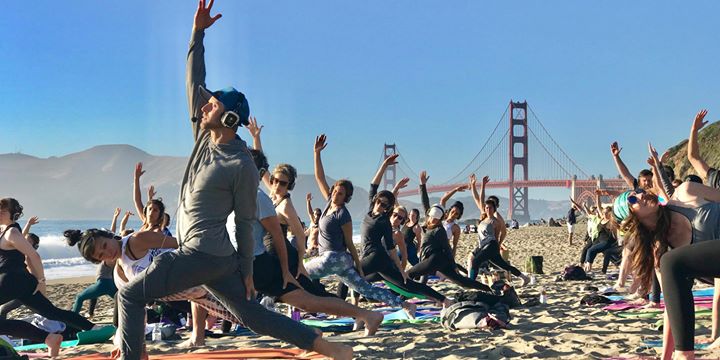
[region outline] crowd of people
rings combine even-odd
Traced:
[[[323,200],[321,208],[313,208],[311,194],[305,195],[305,206],[311,225],[302,224],[291,195],[297,180],[297,169],[288,163],[279,163],[271,170],[261,142],[262,127],[251,114],[246,96],[232,87],[210,92],[205,87],[204,34],[222,15],[211,15],[213,1],[201,0],[195,15],[187,60],[186,87],[194,146],[181,182],[176,235],[169,231],[170,217],[151,185],[143,202],[140,180],[145,171],[141,162],[135,167],[133,197],[136,213],[143,225],[136,230],[125,228],[132,212],[125,212],[118,230],[116,225],[121,209],[114,211],[110,229],[67,230],[64,237],[86,259],[98,265],[96,282],[78,294],[71,311],[57,308],[48,300],[42,263],[37,251],[39,238],[28,230],[39,221],[33,216],[22,230],[18,223],[24,208],[15,198],[0,199],[0,334],[47,343],[50,356],[56,356],[64,334],[49,333],[26,322],[6,319],[8,312],[22,305],[47,318],[63,322],[74,332],[96,328],[92,321],[98,297],[110,296],[115,302],[117,355],[123,359],[148,358],[144,345],[145,305],[150,302],[183,303],[192,315],[193,334],[182,346],[203,346],[207,316],[246,326],[251,330],[336,359],[352,358],[352,347],[327,340],[317,330],[259,305],[257,294],[302,310],[356,318],[356,327],[372,337],[384,319],[381,313],[357,307],[356,295],[402,309],[412,318],[417,308],[397,293],[372,284],[381,280],[407,292],[419,294],[446,308],[453,300],[427,284],[427,276],[438,274],[460,286],[479,291],[478,296],[493,304],[506,299],[476,279],[481,265],[488,262],[511,273],[525,286],[531,279],[500,256],[509,227],[498,211],[499,198],[485,195],[487,175],[478,183],[473,173],[466,184],[445,193],[437,204],[430,204],[427,188],[428,176],[425,170],[418,175],[423,211],[401,205],[397,193],[410,182],[405,177],[391,190],[380,190],[379,185],[387,168],[397,163],[397,155],[387,156],[370,180],[369,205],[360,225],[362,248],[358,250],[352,240],[352,217],[346,205],[353,199],[354,185],[346,178],[329,185],[321,156],[328,146],[327,136],[318,135],[313,148],[315,179]],[[691,290],[694,280],[720,277],[720,264],[713,261],[720,251],[720,226],[720,174],[700,158],[696,135],[704,125],[705,110],[695,117],[688,143],[688,158],[698,175],[675,180],[673,168],[663,164],[653,146],[649,146],[648,168],[633,177],[620,157],[621,149],[617,143],[610,145],[613,159],[629,190],[616,195],[597,190],[594,205],[573,203],[566,220],[570,245],[579,211],[587,216],[587,234],[580,261],[586,271],[590,272],[599,253],[604,255],[603,273],[611,260],[619,264],[618,290],[632,276],[632,292],[652,307],[658,304],[661,289],[666,297],[665,358],[693,359],[694,315]],[[469,190],[481,215],[476,225],[478,244],[463,262],[458,251],[464,203],[450,200],[456,193]],[[341,283],[336,294],[328,292],[320,281],[334,275]],[[254,143],[249,148],[236,132],[245,126]],[[601,204],[601,196],[614,196],[611,207]],[[80,314],[84,301],[91,301],[86,318]],[[716,293],[713,310],[717,317],[720,294]],[[712,337],[717,338],[720,321],[714,321]],[[234,230],[229,234],[225,224],[230,217]],[[354,293],[348,302],[348,289]]]

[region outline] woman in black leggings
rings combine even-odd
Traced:
[[[443,208],[439,205],[430,206],[426,185],[428,177],[426,172],[422,171],[420,175],[420,185],[421,197],[426,213],[426,225],[421,240],[421,253],[420,262],[412,267],[408,272],[409,278],[414,278],[439,272],[455,283],[464,287],[488,291],[492,291],[488,286],[460,275],[457,270],[457,265],[454,260],[447,233],[444,228],[442,222],[445,212]]]
[[[520,277],[525,285],[529,282],[529,277],[503,259],[500,253],[500,228],[497,224],[497,219],[495,213],[497,209],[494,201],[488,200],[483,203],[485,187],[489,180],[488,176],[483,177],[481,184],[481,190],[479,195],[476,186],[476,178],[473,173],[470,177],[470,185],[472,194],[481,215],[478,230],[479,241],[478,246],[470,255],[468,263],[470,278],[474,280],[476,277],[481,263],[487,261],[491,262],[498,267],[508,271],[514,275]]]
[[[662,188],[654,190],[670,202],[661,207],[657,195],[639,190],[625,192],[615,199],[613,209],[615,217],[625,234],[625,239],[631,247],[630,256],[633,260],[632,268],[641,287],[650,289],[654,271],[658,275],[666,301],[663,354],[663,358],[670,358],[673,347],[675,351],[675,359],[694,359],[694,313],[691,289],[694,277],[720,275],[720,267],[717,262],[720,246],[720,214],[720,191],[697,183],[685,182],[676,188],[671,199]],[[713,313],[718,314],[717,304],[720,299],[720,292],[716,291],[713,300]],[[659,174],[657,155],[651,148],[655,171]],[[718,337],[717,325],[713,322],[713,336]],[[658,270],[655,264],[661,264]]]
[[[43,268],[39,255],[22,234],[19,226],[16,222],[22,215],[22,206],[13,198],[0,199],[0,305],[13,300],[18,300],[36,313],[49,319],[63,322],[69,327],[79,330],[90,330],[95,325],[81,316],[70,311],[58,309],[44,295],[46,287]],[[14,321],[3,320],[0,324],[0,334],[15,336],[25,336],[30,334],[32,339],[37,340],[47,341],[47,333],[34,332],[31,328],[14,326]],[[52,342],[57,341],[56,337],[52,337]]]
[[[369,195],[370,201],[369,210],[364,217],[361,227],[361,234],[363,246],[363,251],[361,257],[361,266],[366,279],[370,281],[383,279],[406,291],[423,295],[440,304],[447,305],[451,304],[444,296],[426,285],[414,281],[408,278],[408,274],[401,267],[401,263],[397,255],[391,222],[390,213],[399,225],[407,215],[406,211],[393,211],[395,203],[395,196],[393,192],[385,190],[378,192],[379,184],[385,171],[388,166],[396,163],[397,155],[390,155],[381,165],[371,182]],[[397,217],[402,217],[402,221],[398,221]]]

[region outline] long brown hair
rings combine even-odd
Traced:
[[[620,226],[621,230],[625,233],[625,237],[630,253],[631,266],[635,273],[642,288],[646,290],[650,289],[653,279],[654,270],[659,266],[659,260],[664,253],[667,252],[669,245],[667,237],[671,226],[671,211],[663,206],[658,206],[656,216],[656,228],[652,231],[646,228],[635,214],[630,212],[628,218],[624,220]]]

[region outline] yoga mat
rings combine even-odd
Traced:
[[[714,288],[706,288],[704,289],[694,290],[693,292],[693,296],[694,298],[701,297],[712,297],[714,292]],[[626,296],[624,295],[610,295],[612,296],[607,296],[610,300],[617,301],[626,300]],[[661,299],[665,298],[664,297],[661,293]]]
[[[654,348],[661,348],[662,346],[662,340],[646,340],[642,342],[646,345],[646,346]],[[695,350],[701,350],[706,348],[711,344],[700,344],[696,343],[695,346]]]
[[[658,309],[647,309],[646,311],[638,312],[632,312],[628,311],[620,312],[616,313],[617,316],[624,318],[650,319],[655,318],[661,318],[664,310]],[[711,309],[696,309],[695,313],[696,317],[710,316],[712,312]]]
[[[603,310],[612,311],[619,311],[633,309],[643,308],[645,305],[634,304],[624,301],[619,301],[602,308]],[[696,308],[712,308],[712,298],[706,297],[698,297],[694,299],[694,303]],[[659,305],[659,309],[664,309],[666,304],[662,300]]]
[[[397,286],[387,281],[384,281],[384,282],[388,288],[389,288],[393,291],[407,298],[427,299],[427,297],[423,295],[419,294],[412,293],[404,290]]]
[[[99,329],[84,331],[77,333],[77,340],[62,341],[61,346],[63,348],[81,345],[101,343],[107,341],[115,334],[116,328],[113,326],[107,326]],[[37,344],[15,347],[15,351],[22,351],[46,349],[47,345],[43,343]]]
[[[248,359],[322,359],[325,357],[313,352],[307,353],[303,350],[297,349],[240,349],[234,350],[203,352],[182,354],[154,355],[150,355],[150,360],[225,360]],[[94,354],[71,358],[70,360],[110,360],[111,358],[106,354]]]

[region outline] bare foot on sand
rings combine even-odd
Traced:
[[[341,360],[351,360],[353,357],[353,351],[352,347],[342,344],[329,342],[320,336],[316,338],[313,344],[313,351],[319,353],[328,357],[332,359]]]
[[[417,307],[417,305],[406,301],[402,304],[403,311],[404,310],[409,317],[411,319],[415,319],[415,315]]]
[[[371,336],[376,333],[384,318],[383,314],[378,312],[370,311],[366,318],[362,320],[366,323],[365,334],[367,336]]]
[[[194,339],[190,338],[178,344],[177,347],[183,349],[190,349],[204,346],[206,344],[205,343],[204,339],[198,340],[200,339]]]
[[[45,343],[48,347],[48,356],[51,358],[55,357],[59,355],[60,347],[63,337],[61,334],[49,334],[45,339]]]

